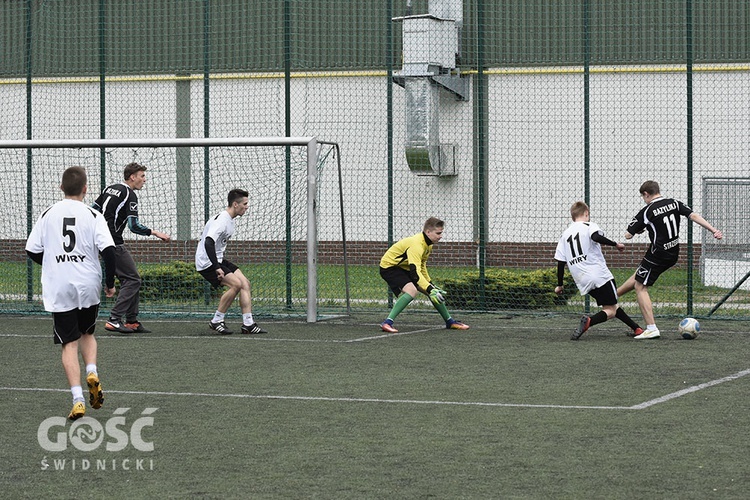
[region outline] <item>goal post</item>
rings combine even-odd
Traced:
[[[134,160],[148,167],[146,188],[139,193],[140,219],[146,225],[172,234],[171,253],[161,249],[165,246],[125,232],[127,245],[130,237],[143,244],[142,255],[155,256],[153,264],[164,264],[173,254],[192,264],[192,253],[205,221],[226,206],[226,195],[229,189],[242,188],[250,191],[249,220],[238,222],[238,229],[230,242],[228,257],[233,260],[232,250],[241,250],[240,262],[252,262],[254,256],[262,256],[277,265],[283,260],[285,279],[280,278],[278,268],[273,271],[281,298],[275,292],[254,292],[263,289],[262,277],[252,276],[254,313],[258,302],[269,314],[284,313],[304,304],[307,322],[316,322],[318,317],[318,202],[323,163],[329,155],[320,153],[323,147],[339,150],[337,144],[318,140],[314,137],[240,137],[232,138],[82,139],[0,140],[0,169],[5,172],[7,185],[1,189],[7,205],[15,207],[2,223],[6,230],[0,229],[0,240],[7,248],[11,240],[23,240],[43,209],[60,199],[59,180],[64,169],[75,164],[85,167],[89,176],[89,190],[85,201],[90,204],[104,186],[122,181],[122,167]],[[304,253],[306,269],[297,273],[306,276],[305,292],[291,280],[292,264],[300,264]],[[338,231],[328,230],[325,238],[344,241],[342,204]],[[29,270],[27,280],[29,301],[39,293]],[[326,188],[342,197],[339,170],[339,184],[333,182]],[[184,312],[206,312],[194,303],[190,303]],[[155,300],[154,304],[165,303],[161,307],[174,311],[168,300]],[[17,223],[26,218],[25,234]],[[348,309],[348,275],[346,289]],[[213,298],[207,308],[219,299]],[[15,241],[16,252],[21,242]],[[202,186],[195,183],[202,177]]]

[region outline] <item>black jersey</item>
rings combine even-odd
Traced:
[[[627,232],[634,235],[647,230],[651,244],[647,254],[652,256],[659,261],[676,261],[679,255],[679,233],[681,216],[688,217],[693,213],[692,209],[676,199],[658,197],[642,209],[638,213],[631,221],[627,228]]]
[[[147,236],[151,236],[151,230],[138,222],[138,199],[135,191],[126,184],[121,183],[108,186],[94,202],[93,207],[102,213],[106,220],[115,244],[120,245],[124,243],[122,235],[126,223],[131,231],[140,235]]]

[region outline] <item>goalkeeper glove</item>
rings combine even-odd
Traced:
[[[446,302],[445,301],[446,292],[438,288],[433,285],[433,287],[429,294],[430,299],[435,305]]]

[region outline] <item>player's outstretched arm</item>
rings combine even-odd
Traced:
[[[621,243],[610,240],[603,235],[599,230],[591,235],[591,239],[601,245],[613,246],[620,252],[624,251],[625,246]]]
[[[719,230],[715,228],[707,221],[700,215],[694,212],[689,216],[690,220],[691,220],[711,232],[714,238],[719,240],[723,238],[723,233]]]
[[[128,227],[130,231],[136,234],[144,236],[154,236],[164,241],[170,241],[170,236],[162,232],[157,230],[151,229],[141,223],[139,219],[136,215],[132,215],[127,218]]]
[[[151,235],[156,237],[162,240],[163,241],[167,242],[171,240],[171,237],[167,234],[157,230],[152,229],[151,231]]]

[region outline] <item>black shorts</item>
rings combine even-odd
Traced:
[[[409,283],[414,283],[416,285],[413,280],[409,271],[397,266],[386,268],[380,267],[380,276],[386,281],[390,288],[396,296],[400,295],[405,285]]]
[[[96,326],[96,320],[98,316],[99,304],[83,309],[75,309],[65,312],[53,312],[53,332],[55,344],[65,344],[76,341],[81,338],[81,334],[93,334]]]
[[[589,295],[596,300],[598,306],[616,305],[618,302],[616,282],[612,279],[603,285],[590,291],[589,290]]]
[[[211,287],[217,288],[221,286],[221,282],[219,280],[215,269],[209,268],[198,272],[213,286]],[[224,274],[230,274],[239,269],[236,265],[229,261],[225,259],[219,264],[221,269],[223,270]]]
[[[664,260],[649,258],[647,255],[641,262],[635,273],[635,281],[649,287],[654,284],[660,275],[676,264],[677,259]]]

